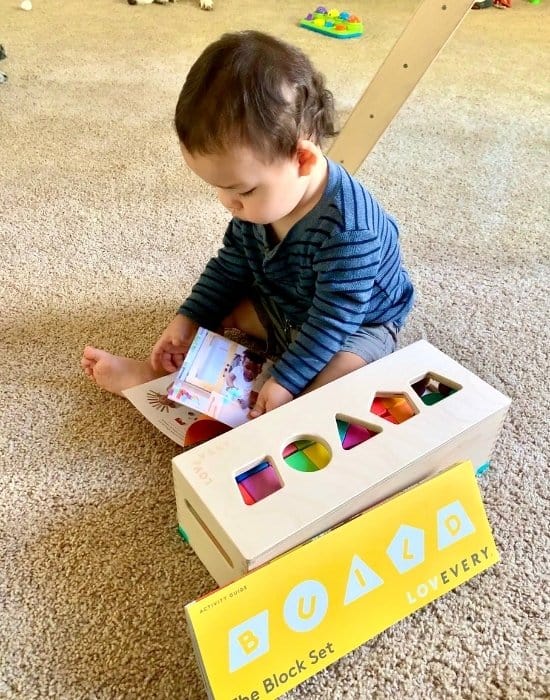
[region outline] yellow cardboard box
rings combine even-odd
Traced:
[[[285,554],[238,580],[186,606],[186,614],[209,697],[218,700],[260,700],[277,698],[387,628],[496,563],[499,557],[485,512],[471,462],[463,462],[373,508],[329,532]]]

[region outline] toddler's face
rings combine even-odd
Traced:
[[[298,156],[280,159],[269,164],[259,160],[251,150],[245,147],[237,147],[225,153],[204,155],[188,153],[182,145],[182,154],[189,168],[203,180],[215,188],[222,204],[233,216],[246,221],[259,224],[273,224],[287,216],[297,207],[304,195],[308,184],[307,178],[300,175]]]

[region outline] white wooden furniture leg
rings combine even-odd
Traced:
[[[342,164],[350,173],[354,173],[361,165],[426,71],[462,21],[472,4],[472,0],[424,0],[415,13],[360,99],[329,151],[329,158]]]

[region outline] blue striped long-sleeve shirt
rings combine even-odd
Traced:
[[[271,375],[294,395],[302,391],[342,347],[345,339],[361,326],[392,322],[400,329],[413,303],[413,286],[402,263],[396,222],[382,208],[369,192],[341,166],[328,160],[328,184],[319,203],[301,220],[295,224],[280,243],[270,248],[264,226],[234,219],[229,224],[220,251],[210,261],[179,311],[208,328],[216,328],[221,320],[254,288],[276,306],[290,325],[300,331],[273,368]]]

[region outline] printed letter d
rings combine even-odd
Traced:
[[[475,528],[459,500],[457,500],[438,510],[437,515],[437,533],[438,549],[442,550],[476,531]]]

